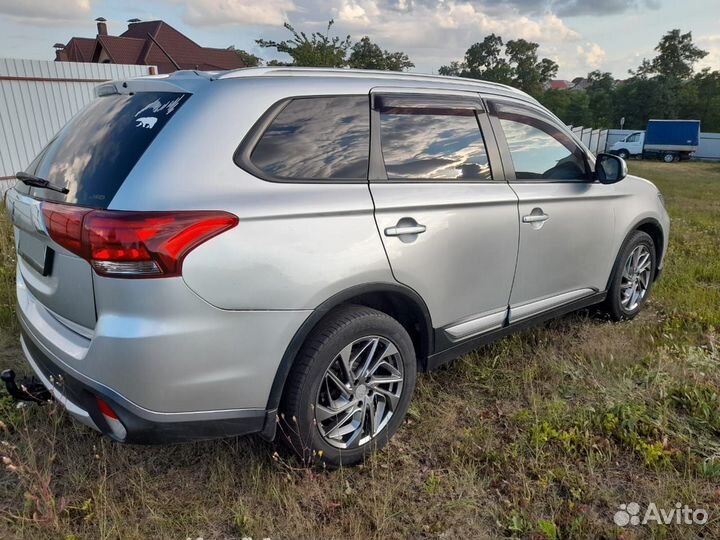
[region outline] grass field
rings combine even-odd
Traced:
[[[5,468],[0,471],[0,538],[128,539],[243,538],[500,538],[720,538],[720,164],[670,164],[631,162],[631,171],[655,181],[663,192],[674,223],[665,272],[644,312],[634,321],[614,325],[589,312],[575,314],[503,340],[460,359],[445,369],[421,376],[408,419],[389,447],[358,468],[330,472],[305,469],[280,449],[253,437],[149,449],[118,445],[72,422],[54,406],[15,409],[7,399],[0,403]],[[14,315],[14,255],[7,234],[0,239],[0,364],[27,372],[20,359]],[[677,502],[709,511],[710,521],[704,525],[661,525],[618,528],[612,519],[620,504],[634,501],[671,510]]]

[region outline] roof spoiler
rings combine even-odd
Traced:
[[[114,83],[106,83],[99,85],[95,87],[95,93],[96,97],[101,97],[114,94],[118,94],[119,92]]]
[[[144,76],[130,79],[103,83],[95,87],[95,93],[97,97],[119,94],[128,94],[136,92],[172,92],[193,93],[201,87],[210,83],[215,72],[203,72],[192,70],[183,70],[170,74]]]

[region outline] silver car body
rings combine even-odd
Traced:
[[[13,216],[18,246],[17,290],[23,347],[29,363],[71,413],[86,424],[105,431],[91,410],[62,389],[69,380],[84,390],[104,396],[131,417],[128,441],[172,440],[260,431],[271,438],[280,394],[295,352],[320,313],[356,295],[396,293],[413,300],[426,320],[419,361],[426,369],[517,326],[601,300],[623,241],[638,226],[653,231],[661,258],[667,249],[669,219],[654,184],[632,175],[615,184],[499,181],[485,182],[372,182],[341,183],[325,182],[272,182],[257,177],[235,164],[232,158],[243,139],[273,105],[287,97],[402,93],[494,99],[521,103],[552,119],[570,139],[575,136],[559,121],[524,93],[496,84],[421,75],[339,70],[264,68],[221,73],[186,72],[111,83],[98,92],[188,91],[192,96],[140,158],[107,208],[137,211],[221,209],[238,216],[240,224],[195,248],[185,259],[182,276],[162,279],[120,279],[98,276],[86,261],[72,254],[47,236],[37,198],[15,189],[9,192],[7,205]],[[24,254],[45,245],[57,252],[52,276],[42,276]],[[382,233],[410,218],[427,229],[407,242]],[[501,150],[491,144],[494,172],[502,181]],[[524,223],[522,217],[539,213],[550,216],[544,223]],[[595,157],[577,141],[592,166]]]

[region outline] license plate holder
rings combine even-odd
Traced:
[[[54,256],[54,250],[41,240],[24,232],[21,232],[18,244],[18,253],[29,265],[43,276],[51,275]]]

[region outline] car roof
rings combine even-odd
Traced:
[[[371,70],[324,68],[302,68],[282,66],[273,67],[243,68],[234,70],[220,71],[181,70],[168,74],[144,76],[122,81],[115,81],[101,85],[96,90],[100,96],[104,91],[108,93],[152,90],[161,91],[188,91],[193,92],[213,81],[231,81],[240,82],[244,80],[267,81],[275,78],[282,84],[287,84],[288,79],[312,81],[341,82],[352,82],[367,86],[368,91],[377,86],[394,86],[411,89],[477,92],[518,99],[536,105],[540,105],[537,100],[520,90],[503,84],[461,77],[452,77],[428,74]]]
[[[301,79],[317,81],[353,81],[357,83],[367,83],[368,89],[381,85],[386,86],[395,85],[411,89],[416,88],[443,90],[462,90],[472,92],[479,92],[514,98],[538,105],[538,101],[521,90],[503,84],[460,77],[449,77],[419,73],[357,69],[309,68],[284,67],[273,67],[245,68],[226,71],[211,71],[183,70],[161,75],[148,75],[132,79],[135,83],[178,87],[192,90],[203,82],[218,81],[228,81],[282,79],[292,79],[296,82]]]
[[[514,97],[526,101],[537,103],[535,99],[518,89],[502,84],[474,79],[408,72],[350,69],[324,68],[303,68],[282,66],[273,67],[243,68],[229,71],[208,73],[212,80],[222,80],[264,77],[295,78],[317,78],[338,79],[349,78],[366,81],[372,86],[379,82],[386,83],[396,82],[411,87],[416,82],[418,87],[451,90],[466,90]]]

